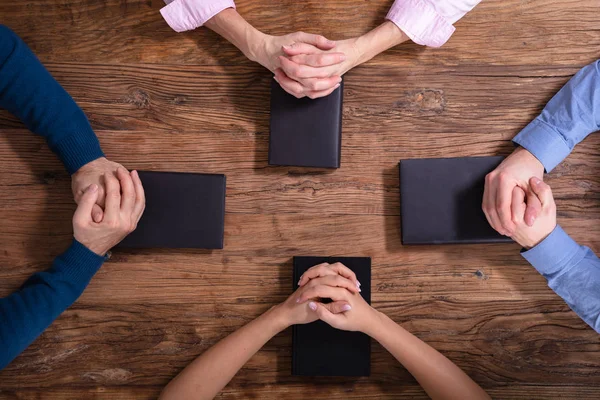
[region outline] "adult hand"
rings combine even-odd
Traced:
[[[301,44],[289,47],[284,47],[285,57],[280,57],[281,70],[276,72],[276,77],[284,89],[293,94],[300,96],[302,88],[317,84],[315,78],[324,79],[335,76],[340,77],[354,67],[369,60],[378,54],[405,41],[409,40],[408,36],[402,32],[392,21],[386,21],[363,36],[335,42],[335,49],[329,51],[342,52],[345,57],[337,62],[332,62],[328,59],[323,60],[326,55],[315,57]],[[336,87],[312,93],[312,97],[320,97],[331,93]]]
[[[322,36],[301,32],[297,32],[281,36],[274,36],[265,34],[256,29],[237,13],[236,9],[228,8],[218,13],[206,22],[205,26],[225,38],[237,47],[252,61],[258,62],[273,73],[281,66],[279,56],[284,54],[283,47],[293,43],[304,44],[304,50],[311,64],[311,69],[315,75],[319,67],[339,62],[343,59],[344,55],[336,52],[332,54],[323,55],[326,51],[331,51],[335,46],[335,42],[329,40]],[[332,91],[335,85],[340,82],[339,76],[329,76],[321,78],[317,78],[307,82],[300,92],[291,93],[298,97],[309,96],[314,97],[323,96],[326,91]]]
[[[318,51],[312,51],[311,47],[305,43],[293,43],[288,46],[283,46],[284,55],[278,57],[281,68],[275,69],[275,80],[288,92],[297,97],[307,96],[314,98],[326,96],[338,88],[341,81],[341,76],[360,63],[360,53],[356,44],[356,39],[348,39],[335,42],[335,49],[328,52]],[[332,77],[339,78],[334,81]],[[332,86],[328,85],[336,83]]]
[[[114,246],[135,229],[145,207],[145,197],[142,185],[136,170],[129,174],[124,168],[120,167],[116,173],[117,178],[111,172],[104,175],[106,194],[104,217],[100,222],[95,222],[92,216],[94,208],[98,201],[99,193],[99,185],[94,183],[88,186],[81,197],[73,218],[74,238],[98,255],[104,255]]]
[[[511,210],[516,228],[512,236],[515,241],[527,249],[534,247],[547,237],[556,228],[556,207],[550,187],[538,178],[530,178],[529,184],[534,194],[538,198],[541,205],[541,209],[536,220],[535,226],[528,226],[524,220],[528,204],[525,203],[525,191],[518,186],[513,189],[511,205]]]
[[[295,42],[288,46],[283,46],[284,55],[279,56],[280,68],[275,70],[275,78],[287,92],[297,97],[307,96],[311,98],[324,97],[334,91],[339,85],[341,81],[341,76],[355,66],[361,63],[361,54],[356,43],[356,39],[348,39],[335,42],[335,49],[325,52],[304,43]]]
[[[306,96],[313,98],[325,96],[333,91],[341,81],[340,76],[329,73],[330,67],[343,62],[346,57],[343,53],[334,48],[337,44],[322,36],[300,32],[297,32],[282,36],[264,35],[258,48],[253,52],[255,56],[250,58],[275,73],[275,78],[287,92],[299,98]],[[281,61],[287,58],[283,57],[285,49],[292,49],[303,61],[302,68],[292,71],[281,82]],[[289,85],[287,80],[296,80],[297,85]]]
[[[309,291],[307,291],[306,296],[300,298],[301,301],[305,301],[312,297],[308,305],[310,310],[314,311],[317,317],[335,328],[350,331],[358,331],[369,334],[369,327],[374,326],[377,318],[378,312],[369,305],[359,293],[352,292],[346,288],[335,287],[319,282],[322,278],[318,278],[309,282],[307,286],[315,282],[313,288]],[[334,303],[345,304],[343,312],[334,313],[330,309],[329,304],[324,304],[318,301],[319,298],[328,298],[332,299]]]
[[[301,303],[309,301],[309,308],[317,313],[318,317],[335,328],[339,329],[364,332],[378,313],[360,296],[360,283],[357,279],[355,273],[340,262],[332,264],[324,263],[315,266],[306,271],[299,280],[298,285],[307,289],[300,296],[297,301]],[[334,303],[324,304],[318,301],[322,298],[331,298]],[[330,304],[344,304],[343,308],[331,309]],[[351,281],[355,286],[342,285],[335,282]]]
[[[539,200],[532,191],[529,184],[530,178],[535,177],[542,181],[544,168],[541,162],[526,149],[519,147],[510,155],[493,171],[486,176],[482,207],[488,221],[493,228],[501,234],[511,236],[515,233],[516,226],[511,213],[511,201],[514,188],[519,186],[526,195],[527,206],[524,216],[525,223],[529,226],[533,225],[540,212],[541,206]]]
[[[105,204],[105,195],[106,191],[104,177],[109,175],[114,177],[118,168],[123,168],[122,165],[108,160],[104,156],[88,163],[81,167],[76,173],[72,175],[72,191],[76,203],[79,204],[85,191],[92,185],[97,185],[98,189],[97,200],[92,210],[92,215],[93,221],[97,223],[101,222],[104,214],[103,208]]]
[[[318,300],[316,288],[320,286],[324,286],[328,288],[344,290],[350,293],[359,291],[354,282],[339,275],[327,275],[329,276],[320,277],[313,279],[302,287],[299,287],[287,300],[276,307],[284,326],[285,327],[296,324],[304,324],[312,322],[318,319],[317,315],[308,306],[307,301],[311,299]],[[335,301],[323,305],[330,313],[340,313],[348,310],[350,305],[345,301]],[[324,294],[324,289],[318,292]]]
[[[356,287],[351,289],[352,292],[358,292],[361,284],[357,279],[355,273],[347,267],[338,261],[337,263],[332,264],[326,263],[322,263],[312,267],[305,272],[299,279],[298,286],[302,287],[307,284],[310,280],[321,277],[332,276],[340,276],[353,282]]]

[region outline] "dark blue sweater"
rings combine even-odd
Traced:
[[[69,95],[52,77],[22,40],[7,27],[0,25],[0,106],[20,118],[31,131],[44,137],[53,151],[57,154],[70,174],[89,162],[103,156],[98,140],[83,112]],[[46,271],[34,274],[16,292],[5,298],[0,299],[0,370],[7,365],[42,333],[58,316],[78,298],[104,261],[104,257],[98,256],[74,239],[68,250],[54,260],[52,267]]]

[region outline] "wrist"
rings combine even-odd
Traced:
[[[383,331],[382,326],[383,326],[383,322],[386,316],[374,308],[370,306],[370,312],[367,314],[368,316],[365,321],[366,322],[364,326],[360,331],[373,338],[377,340],[379,333]]]
[[[285,313],[281,304],[279,304],[270,308],[264,315],[271,321],[271,326],[273,327],[274,335],[286,329],[293,324],[291,322],[287,317]]]
[[[106,249],[105,246],[99,245],[95,245],[94,243],[90,243],[85,240],[81,239],[77,237],[79,235],[74,234],[74,239],[90,251],[101,257],[105,257],[108,252],[111,249]]]
[[[536,170],[544,172],[544,167],[540,160],[539,160],[528,150],[522,146],[518,146],[513,152],[514,155],[523,159],[527,162],[528,165],[534,165]]]
[[[76,173],[82,171],[86,171],[86,170],[94,168],[95,165],[103,163],[108,161],[106,157],[102,156],[85,164],[79,168],[76,172]]]
[[[368,61],[372,58],[377,54],[373,48],[371,48],[372,42],[366,34],[353,39],[352,38],[351,46],[354,52],[354,58],[353,67],[361,64]]]
[[[545,240],[555,229],[557,225],[556,222],[551,228],[551,229],[546,232],[539,237],[532,240],[531,240],[527,243],[522,244],[523,247],[527,250],[529,250],[537,246]]]
[[[246,57],[252,61],[258,61],[261,56],[261,49],[267,35],[264,34],[255,28],[249,23],[233,8],[227,8],[216,15],[205,23],[206,27],[212,30],[227,40],[239,49]]]
[[[386,21],[369,32],[361,36],[356,39],[356,45],[359,55],[360,55],[358,64],[365,62],[379,54],[409,39],[407,35],[391,21]]]
[[[88,243],[84,240],[81,239],[76,236],[78,235],[74,235],[74,239],[87,249],[97,255],[104,258],[110,249],[106,249],[100,246],[95,245],[92,243]]]
[[[252,27],[251,26],[247,35],[246,45],[244,49],[241,49],[245,56],[251,61],[256,62],[268,68],[266,64],[267,55],[269,54],[273,36],[272,35],[268,35]]]

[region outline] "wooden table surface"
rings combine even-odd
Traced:
[[[159,14],[160,0],[0,0],[0,21],[15,29],[86,112],[108,157],[132,169],[222,173],[227,175],[225,246],[223,251],[166,250],[118,251],[102,268],[79,300],[0,375],[0,397],[26,399],[70,398],[153,399],[170,379],[210,346],[290,294],[293,255],[372,256],[373,305],[452,359],[493,396],[500,399],[600,398],[600,336],[578,318],[522,257],[516,244],[405,247],[400,244],[399,190],[397,164],[401,159],[423,157],[505,155],[513,149],[510,139],[540,112],[546,102],[578,69],[600,57],[599,1],[595,0],[486,0],[456,25],[456,33],[441,50],[406,43],[347,73],[344,97],[342,163],[339,170],[327,171],[267,166],[270,72],[244,58],[233,46],[206,29],[180,34],[171,31]],[[68,174],[43,141],[5,111],[0,111],[0,297],[10,294],[32,273],[45,269],[72,239],[71,217],[74,210]],[[272,339],[237,375],[221,394],[219,399],[372,399],[427,398],[415,380],[378,343],[373,344],[372,377],[359,379],[309,379],[291,376],[291,329]],[[339,40],[364,33],[382,21],[392,1],[238,0],[238,11],[259,29],[276,35],[304,29]],[[559,223],[578,241],[600,252],[600,135],[591,135],[547,178],[556,196]]]

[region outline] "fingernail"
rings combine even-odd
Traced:
[[[296,301],[296,303],[300,303],[301,299],[302,298],[298,298]]]
[[[541,182],[542,181],[538,178],[536,176],[533,180],[533,182],[535,185],[539,185]]]
[[[309,308],[314,311],[318,308],[317,307],[316,303],[312,302],[309,303]]]
[[[336,42],[328,39],[327,42],[327,44],[334,45],[335,43]]]
[[[340,86],[340,83],[336,84],[337,85],[333,88],[336,89]]]
[[[94,184],[90,186],[90,191],[93,193],[97,191],[98,190],[98,186],[95,184]]]
[[[361,283],[357,280],[356,279],[356,284],[359,288],[361,285]]]
[[[301,279],[300,279],[297,284],[299,287],[300,285]]]
[[[347,304],[342,307],[342,311],[348,311],[352,309],[353,308],[349,305]]]
[[[341,61],[345,61],[346,59],[346,57],[343,53],[342,56],[341,54],[339,58],[340,60]]]

